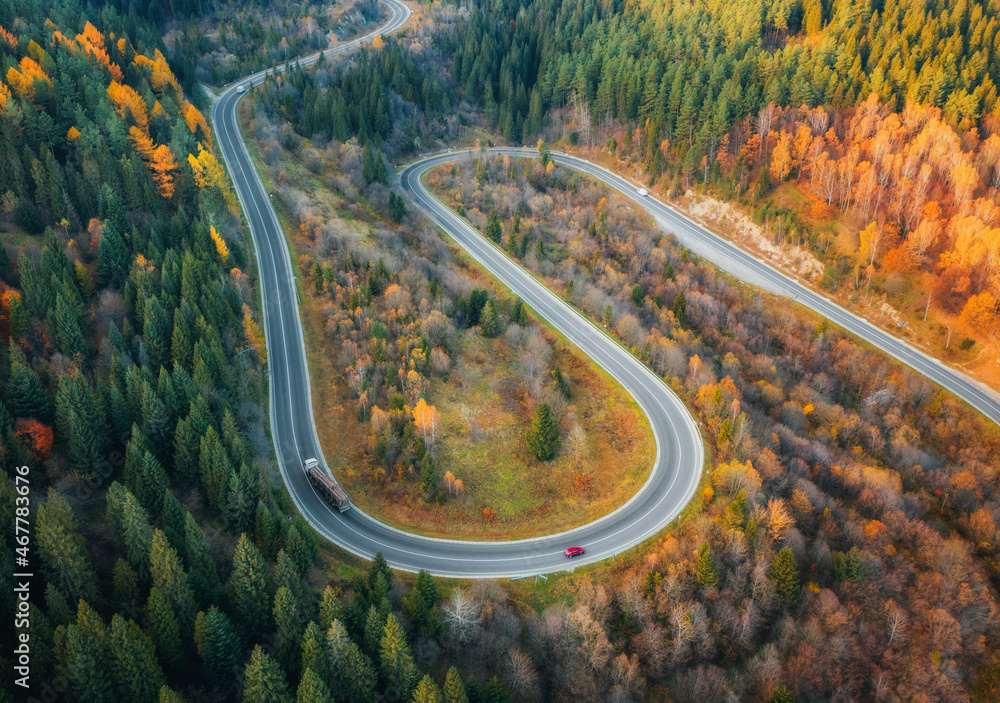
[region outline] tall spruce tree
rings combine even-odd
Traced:
[[[406,699],[410,697],[417,683],[418,671],[413,661],[412,654],[401,626],[394,615],[390,614],[387,619],[379,649],[380,668],[387,692],[401,699]]]
[[[154,645],[133,620],[126,620],[116,613],[112,617],[110,637],[110,651],[112,659],[112,674],[121,699],[138,703],[157,703],[160,689],[165,683],[165,678],[156,657]]]
[[[285,676],[280,667],[258,644],[254,649],[246,668],[243,686],[243,703],[290,703],[291,697]]]
[[[790,547],[784,547],[773,557],[767,574],[774,584],[776,590],[783,598],[787,605],[794,604],[800,587],[797,561]]]
[[[483,336],[489,338],[493,338],[499,335],[502,331],[501,326],[492,297],[486,302],[481,311],[480,316],[480,326]]]
[[[469,703],[464,684],[456,668],[452,665],[447,672],[442,693],[444,703]]]
[[[182,650],[179,626],[172,607],[166,598],[158,588],[153,587],[148,596],[144,613],[146,630],[155,645],[161,661],[171,669],[178,670],[182,657]]]
[[[79,533],[77,521],[68,503],[54,489],[50,488],[44,501],[38,504],[35,521],[35,535],[44,572],[49,583],[62,590],[65,597],[75,604],[81,599],[96,601],[98,595],[96,574],[93,570],[83,537]]]
[[[200,627],[196,628],[196,643],[198,652],[202,659],[203,665],[202,669],[207,683],[216,688],[225,687],[238,676],[238,669],[242,658],[239,638],[229,618],[218,608],[214,606],[205,613],[200,613],[198,619]]]
[[[442,703],[442,698],[440,690],[429,675],[425,675],[418,684],[413,694],[412,703]]]
[[[176,552],[169,544],[164,533],[157,528],[153,535],[150,556],[150,571],[154,587],[159,589],[170,604],[182,628],[187,629],[193,624],[196,608],[193,591],[191,590],[187,575],[183,568]]]
[[[548,403],[540,403],[536,408],[531,426],[527,433],[526,439],[529,449],[536,458],[541,461],[548,461],[556,457],[560,447],[559,429]]]
[[[331,703],[334,699],[327,685],[321,676],[311,668],[306,668],[302,676],[297,690],[296,703]]]
[[[241,626],[245,631],[255,635],[261,633],[267,628],[270,614],[270,599],[267,592],[266,565],[260,553],[245,532],[240,537],[233,559],[234,569],[228,585],[229,597]]]
[[[370,701],[374,693],[377,680],[377,673],[371,661],[348,636],[346,629],[340,620],[334,620],[327,633],[327,651],[329,656],[331,689],[342,693],[345,700],[354,701]]]
[[[719,579],[718,569],[709,546],[706,542],[701,547],[696,567],[696,576],[699,586],[706,589],[713,588],[718,585]]]

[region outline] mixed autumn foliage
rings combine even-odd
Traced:
[[[84,12],[72,2],[0,5],[0,214],[6,237],[0,249],[0,453],[5,467],[32,465],[38,597],[32,604],[34,674],[68,700],[416,701],[802,699],[965,700],[997,646],[997,431],[952,398],[825,325],[773,305],[691,258],[613,197],[551,164],[489,160],[442,176],[475,224],[616,335],[685,397],[704,424],[715,462],[697,512],[643,557],[579,585],[559,604],[527,609],[490,581],[443,593],[426,573],[404,585],[380,557],[350,579],[324,572],[315,533],[292,512],[278,484],[264,421],[263,351],[251,256],[193,84],[198,43],[169,63],[149,18],[205,14],[201,2],[107,4],[136,13]],[[385,158],[419,148],[417,138],[454,137],[474,114],[451,97],[457,90],[512,142],[566,124],[581,138],[685,185],[704,179],[752,201],[789,178],[821,205],[855,217],[861,237],[847,267],[859,283],[883,272],[920,271],[934,281],[934,300],[972,325],[993,323],[996,306],[996,12],[982,3],[749,2],[560,3],[543,1],[439,8],[442,30],[383,44],[354,61],[293,72],[262,90],[264,108],[307,138],[347,151],[336,187],[383,219],[385,240],[417,239],[432,252],[443,249],[389,189]],[[461,479],[425,470],[416,453],[435,442],[435,413],[408,372],[437,374],[449,361],[448,347],[418,333],[432,322],[399,271],[356,257],[338,236],[303,271],[316,294],[330,298],[331,330],[344,339],[356,413],[371,424],[384,404],[401,457],[451,498],[462,492]],[[520,315],[464,282],[450,290],[441,276],[440,328],[520,326]],[[265,160],[277,165],[298,142],[278,127],[263,139]],[[540,409],[534,433],[543,452],[559,441]],[[4,522],[13,522],[13,483],[0,478]],[[281,42],[241,61],[273,60]],[[547,398],[558,405],[557,386],[541,373]],[[7,564],[14,550],[10,533],[0,546]],[[324,222],[307,223],[320,242]]]
[[[540,0],[524,5],[515,1],[476,8],[437,35],[439,46],[452,57],[451,73],[507,140],[530,143],[542,134],[609,150],[628,163],[641,164],[651,184],[663,177],[678,190],[702,181],[755,207],[757,199],[788,178],[811,197],[811,205],[760,215],[776,221],[827,264],[827,288],[871,291],[870,284],[894,295],[908,285],[913,299],[933,287],[930,304],[979,335],[997,327],[1000,249],[995,232],[998,147],[996,13],[982,3],[757,2],[631,2],[618,6],[590,3],[563,4]],[[860,237],[833,247],[822,223],[840,214]]]
[[[674,387],[700,415],[714,458],[710,485],[701,497],[704,512],[662,539],[643,566],[619,584],[590,591],[571,613],[543,613],[538,625],[544,634],[530,651],[552,698],[598,699],[625,688],[631,696],[654,690],[679,702],[718,699],[765,700],[783,686],[801,700],[845,698],[959,700],[967,694],[971,673],[988,664],[997,632],[997,489],[995,428],[921,378],[879,357],[823,323],[794,315],[690,257],[616,197],[567,170],[532,161],[484,157],[471,164],[440,168],[430,183],[483,230],[495,216],[502,222],[501,244],[596,321],[601,321]],[[583,618],[588,622],[586,652],[556,662],[542,653],[562,649]],[[609,670],[630,672],[622,679],[607,678]]]

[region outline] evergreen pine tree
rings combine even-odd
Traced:
[[[102,228],[102,233],[109,223],[120,232],[125,233],[131,228],[127,215],[127,209],[119,193],[110,185],[106,183],[101,186],[98,209],[98,217],[105,222]]]
[[[731,418],[726,416],[720,426],[717,436],[717,446],[720,450],[728,446],[731,441],[733,433],[733,426]]]
[[[220,507],[223,503],[226,485],[232,470],[228,455],[221,442],[215,427],[209,426],[201,440],[199,451],[199,464],[201,481],[207,495],[214,504]]]
[[[324,589],[321,597],[319,626],[323,631],[327,630],[334,620],[342,617],[343,608],[337,593],[331,586],[327,585]]]
[[[366,654],[370,657],[374,658],[378,656],[381,640],[384,633],[386,618],[381,615],[378,609],[375,605],[371,605],[368,611],[363,634],[363,646]]]
[[[498,677],[494,676],[487,683],[483,688],[482,692],[479,699],[483,703],[509,703],[510,697],[503,685]]]
[[[777,591],[789,605],[795,602],[800,587],[797,561],[790,547],[784,547],[773,558],[768,571],[768,576],[773,582]]]
[[[165,685],[160,688],[159,694],[158,703],[185,703],[182,696]]]
[[[775,690],[765,703],[795,703],[795,695],[787,688],[782,686]]]
[[[613,328],[614,321],[613,310],[611,304],[607,304],[603,313],[602,318],[602,322],[603,326],[607,329]]]
[[[284,536],[285,548],[289,555],[297,566],[300,574],[305,574],[320,558],[319,547],[315,537],[315,532],[306,525],[300,516],[296,516],[291,523],[286,523],[287,527]]]
[[[146,302],[143,323],[143,343],[150,362],[150,367],[156,372],[170,361],[171,332],[172,328],[168,315],[156,296],[149,298]]]
[[[520,297],[516,297],[512,309],[510,318],[511,322],[523,328],[527,327],[529,323],[526,307]]]
[[[211,557],[208,543],[201,528],[190,513],[186,513],[184,526],[186,551],[185,556],[185,563],[189,572],[189,581],[200,603],[216,602],[221,586],[215,564]]]
[[[154,587],[160,590],[171,606],[182,627],[189,628],[193,623],[196,612],[194,597],[186,574],[176,552],[169,544],[163,532],[157,528],[153,535],[150,554],[150,571]]]
[[[387,591],[392,587],[394,576],[387,562],[379,550],[371,561],[367,575],[367,585],[370,590],[375,590],[377,579],[381,575],[385,582],[385,586]]]
[[[379,657],[381,673],[386,685],[387,693],[393,693],[398,698],[404,699],[410,696],[417,682],[418,671],[413,661],[410,649],[401,626],[394,615],[390,614],[387,619],[379,649]]]
[[[328,687],[321,676],[310,668],[304,669],[304,672],[297,690],[296,703],[330,703],[334,700]]]
[[[150,449],[155,457],[161,462],[169,460],[169,451],[174,422],[168,407],[149,383],[144,383],[141,404],[142,430],[148,441]]]
[[[559,429],[552,414],[551,408],[548,403],[540,403],[536,408],[531,427],[528,431],[526,439],[529,448],[535,457],[541,461],[548,461],[554,458],[558,452],[560,446]]]
[[[132,494],[119,483],[113,481],[106,494],[107,505],[106,513],[116,539],[125,548],[126,558],[143,579],[150,574],[150,555],[153,537],[153,528],[150,526],[146,512]]]
[[[160,689],[165,683],[163,673],[157,660],[153,644],[133,621],[127,621],[117,613],[112,616],[110,644],[113,677],[122,700],[133,701],[140,703],[157,703]]]
[[[686,327],[686,319],[685,315],[686,307],[686,300],[683,291],[679,291],[672,304],[671,309],[678,324],[682,327]]]
[[[645,293],[641,285],[637,285],[633,287],[630,297],[633,304],[640,307],[642,306],[645,298]]]
[[[325,637],[319,625],[314,621],[307,625],[302,636],[300,650],[301,657],[300,666],[303,672],[311,670],[323,680],[328,681],[330,677],[330,669],[327,655]]]
[[[139,597],[138,576],[125,559],[119,558],[112,570],[113,596],[113,606],[120,613],[134,612],[137,608],[139,603]]]
[[[214,606],[205,614],[203,627],[196,643],[203,662],[203,671],[206,681],[214,687],[226,687],[237,675],[237,669],[242,658],[239,638],[229,619],[221,610]]]
[[[189,419],[185,418],[176,424],[174,435],[174,465],[175,477],[184,483],[191,483],[197,474],[199,464],[198,459],[200,447],[200,442]]]
[[[296,658],[300,642],[302,626],[298,606],[291,591],[287,587],[283,586],[278,588],[275,595],[272,613],[276,629],[274,645],[274,655],[277,661],[281,664],[284,671],[293,674],[297,666]]]
[[[193,355],[193,346],[187,333],[179,321],[175,321],[170,340],[170,356],[174,368],[181,368],[190,369]]]
[[[389,198],[389,203],[391,215],[394,222],[398,223],[402,222],[406,212],[406,207],[405,200],[394,192],[391,192]]]
[[[61,292],[56,297],[56,304],[54,314],[52,319],[55,339],[59,350],[64,356],[73,359],[78,353],[84,360],[87,355],[87,343],[76,311],[73,306]]]
[[[67,627],[64,638],[62,659],[70,686],[76,700],[92,703],[114,703],[118,699],[113,690],[110,674],[103,665],[105,654],[96,641],[74,624]]]
[[[376,670],[370,659],[351,641],[343,624],[335,619],[327,633],[327,649],[329,658],[331,689],[340,692],[345,700],[354,701],[369,701],[373,695],[377,679]]]
[[[105,464],[105,451],[107,444],[107,431],[103,414],[95,397],[83,374],[72,367],[69,371],[60,375],[56,399],[56,424],[66,442],[68,458],[71,469],[86,475],[102,475]]]
[[[81,599],[96,600],[98,595],[97,578],[92,568],[85,542],[78,529],[78,523],[68,503],[54,489],[50,488],[44,501],[38,504],[35,520],[35,535],[44,572],[49,583],[63,590],[66,597],[75,603]]]
[[[177,552],[183,558],[187,550],[185,531],[186,514],[180,503],[168,487],[164,492],[162,503],[161,521],[163,526],[163,530],[169,543]]]
[[[440,690],[429,675],[425,675],[417,686],[412,699],[412,703],[442,703],[442,698]]]
[[[437,583],[428,571],[420,570],[416,582],[410,593],[404,601],[404,611],[413,625],[424,629],[433,635],[437,632],[440,622],[437,608],[440,602],[440,595]]]
[[[864,581],[864,566],[861,556],[860,551],[857,546],[853,546],[847,553],[834,552],[833,557],[832,574],[835,581],[846,581],[854,583],[860,583]]]
[[[12,340],[10,345],[11,353],[11,369],[5,394],[7,408],[14,417],[32,417],[44,423],[51,423],[53,419],[52,403],[39,378],[27,363],[24,355],[19,346]]]
[[[233,560],[234,568],[228,587],[229,597],[240,623],[244,630],[255,635],[267,628],[270,611],[266,580],[266,566],[260,553],[245,532],[240,538],[236,548]]]
[[[258,644],[254,649],[246,668],[243,687],[243,703],[290,703],[291,699],[286,679],[280,667]]]
[[[502,239],[502,227],[498,215],[496,211],[491,211],[485,231],[486,236],[496,244],[500,244]]]
[[[494,303],[492,299],[488,299],[482,309],[480,315],[480,326],[484,337],[493,338],[499,335],[502,331]]]
[[[152,587],[147,600],[144,614],[146,629],[155,645],[160,658],[169,668],[177,670],[181,662],[182,653],[179,627],[173,610],[169,603],[158,588]]]
[[[97,271],[103,286],[113,288],[121,288],[128,272],[129,260],[129,254],[126,244],[118,230],[110,222],[105,222],[102,226],[98,246],[98,254]]]
[[[746,501],[746,491],[742,489],[727,506],[723,514],[722,521],[726,529],[742,531],[744,525]]]
[[[712,555],[709,545],[706,543],[701,546],[696,567],[696,575],[699,586],[705,589],[713,588],[719,583],[719,577],[718,568]]]
[[[122,477],[129,489],[144,507],[148,514],[156,518],[162,511],[164,494],[169,491],[169,480],[161,465],[148,449],[144,436],[134,424],[132,438],[126,448],[126,461]]]
[[[421,470],[420,474],[422,487],[424,491],[428,496],[429,501],[437,491],[439,482],[438,476],[434,462],[430,452],[426,450],[424,456],[421,462]]]
[[[465,688],[460,676],[456,668],[452,665],[447,672],[443,689],[443,699],[444,703],[469,703]]]

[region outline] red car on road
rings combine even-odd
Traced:
[[[584,549],[581,547],[571,547],[566,549],[564,553],[566,557],[571,558],[584,554]]]

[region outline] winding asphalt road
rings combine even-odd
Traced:
[[[265,189],[251,159],[237,123],[238,87],[261,81],[255,75],[231,85],[214,101],[212,113],[218,141],[249,224],[258,261],[268,356],[272,437],[283,478],[298,509],[320,533],[352,553],[369,558],[380,550],[393,567],[410,571],[426,569],[436,575],[474,578],[524,576],[560,570],[613,556],[657,533],[678,515],[696,490],[703,465],[703,447],[698,427],[681,401],[655,374],[492,246],[453,214],[443,211],[439,223],[509,287],[619,381],[633,395],[650,420],[658,451],[649,480],[626,505],[598,520],[565,533],[525,540],[496,542],[433,539],[397,530],[354,508],[342,514],[328,506],[310,484],[303,470],[304,459],[323,456],[314,425],[309,379],[293,271],[286,239]],[[393,13],[389,22],[372,34],[326,52],[338,53],[404,25],[410,11],[397,0],[383,0]],[[567,546],[584,546],[587,554],[570,562],[562,553]],[[299,62],[305,66],[318,60],[317,54]]]
[[[603,518],[567,532],[532,539],[503,542],[480,542],[426,538],[389,527],[355,507],[342,514],[327,505],[307,480],[303,468],[304,459],[324,456],[316,433],[295,281],[286,239],[268,195],[248,153],[235,117],[240,85],[250,89],[261,74],[234,83],[213,102],[212,115],[219,143],[250,227],[258,260],[268,353],[271,430],[280,469],[296,506],[316,530],[351,553],[368,558],[380,550],[393,567],[409,571],[425,569],[438,576],[485,578],[523,576],[560,570],[610,557],[658,533],[679,514],[695,492],[703,466],[703,445],[697,425],[678,397],[656,375],[573,308],[561,300],[428,192],[420,182],[420,175],[436,165],[469,158],[468,151],[443,152],[407,165],[398,179],[408,198],[510,289],[612,375],[634,397],[650,421],[658,452],[648,481],[627,504]],[[635,184],[591,162],[558,152],[551,152],[555,161],[587,174],[616,189],[650,212],[665,230],[697,242],[699,254],[721,265],[752,273],[754,281],[793,298],[867,340],[953,392],[1000,424],[1000,401],[973,381],[850,313],[650,197],[640,197]],[[372,33],[323,53],[338,54],[404,25],[411,12],[398,0],[382,0],[393,13],[388,22]],[[499,148],[491,151],[516,157],[535,157],[536,150],[524,148]],[[568,563],[561,550],[578,545],[586,547],[586,555]],[[316,53],[297,62],[306,66],[319,59]]]

